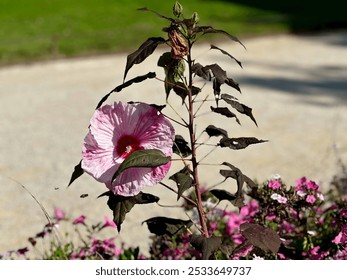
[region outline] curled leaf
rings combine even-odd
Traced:
[[[221,97],[222,101],[223,100],[230,105],[235,109],[242,114],[244,114],[251,118],[251,119],[256,125],[257,127],[257,123],[252,113],[252,108],[249,107],[243,104],[238,102],[235,98],[230,95],[226,94],[222,94]]]
[[[210,137],[214,137],[219,136],[228,137],[228,134],[226,130],[219,128],[218,128],[213,125],[209,125],[205,130],[205,131],[209,136]]]
[[[125,79],[127,74],[130,69],[134,64],[138,64],[142,62],[149,56],[154,52],[158,45],[166,42],[165,38],[159,37],[152,37],[148,39],[135,51],[127,56],[127,61],[124,76],[124,81]]]
[[[240,125],[242,124],[240,122],[236,115],[227,108],[225,107],[219,107],[215,108],[212,106],[209,108],[214,112],[220,114],[229,118],[235,118],[237,123]]]
[[[191,149],[188,145],[188,142],[180,135],[175,135],[175,138],[173,148],[173,152],[185,158],[192,154],[192,150]]]
[[[203,35],[207,34],[216,33],[225,35],[230,39],[234,41],[239,43],[241,45],[246,49],[246,48],[238,38],[234,36],[223,30],[214,29],[212,26],[196,26],[194,30],[195,33],[202,33]]]
[[[260,140],[254,137],[240,137],[238,138],[224,138],[220,140],[219,145],[222,147],[227,147],[231,149],[236,150],[243,149],[250,145],[255,144],[267,142],[267,140]]]
[[[113,219],[117,227],[119,233],[121,229],[121,225],[125,219],[126,214],[130,212],[134,205],[139,204],[145,204],[154,203],[159,201],[159,197],[149,194],[141,192],[136,195],[131,197],[127,197],[116,195],[109,191],[102,194],[98,197],[109,196],[107,203],[108,207],[112,210],[113,214]]]
[[[68,185],[69,186],[78,178],[84,174],[84,171],[81,166],[82,162],[82,159],[74,168],[74,170],[71,177],[70,181]]]
[[[169,179],[174,180],[172,181],[176,182],[178,189],[178,193],[177,200],[181,197],[183,193],[193,185],[193,180],[191,176],[190,175],[191,173],[186,167],[184,168],[178,172],[172,175]]]
[[[240,61],[238,60],[233,56],[224,50],[214,45],[211,45],[211,49],[215,49],[220,51],[224,54],[228,56],[232,59],[242,68],[242,65]]]
[[[210,191],[217,199],[221,201],[224,200],[232,201],[236,199],[236,196],[227,191],[218,189],[214,189]]]
[[[207,260],[211,258],[212,254],[218,250],[221,246],[222,245],[222,241],[220,237],[211,237],[207,238],[201,235],[193,234],[190,241],[193,246],[198,249],[201,250],[202,254],[202,258],[203,260]]]
[[[156,77],[156,73],[154,72],[150,72],[144,75],[138,76],[118,86],[112,90],[100,100],[96,107],[97,110],[107,99],[113,92],[119,92],[125,88],[133,84],[134,83],[139,83],[147,79],[151,79]]]
[[[261,249],[266,252],[270,251],[271,252],[275,254],[277,253],[279,249],[281,244],[281,240],[278,234],[272,229],[258,224],[250,223],[244,223],[240,225],[240,231],[243,236],[253,245]]]
[[[183,230],[191,227],[193,223],[189,220],[184,220],[165,217],[159,217],[154,217],[146,220],[141,223],[146,223],[148,228],[151,233],[158,235],[163,235],[167,234],[167,235],[171,236],[178,233]]]

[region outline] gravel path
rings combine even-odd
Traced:
[[[247,51],[238,45],[228,42],[217,44],[242,61],[244,68],[240,69],[217,51],[208,51],[209,45],[199,45],[194,53],[202,64],[216,62],[231,71],[230,75],[239,82],[243,93],[239,98],[244,103],[251,107],[258,124],[258,128],[246,117],[241,116],[241,128],[232,120],[227,120],[211,113],[207,114],[208,109],[201,110],[201,130],[209,124],[227,124],[229,135],[254,137],[271,140],[269,143],[255,145],[241,151],[223,150],[208,157],[207,162],[229,161],[239,167],[245,174],[260,181],[270,178],[274,174],[279,173],[288,184],[293,184],[296,179],[304,175],[320,182],[324,188],[336,172],[338,157],[347,162],[347,33],[340,32],[308,36],[283,35],[244,39]],[[0,164],[0,233],[0,251],[26,246],[26,238],[39,232],[46,221],[41,209],[34,200],[20,185],[24,185],[51,215],[54,206],[59,206],[73,218],[85,213],[90,222],[101,221],[105,215],[112,216],[103,198],[95,198],[107,189],[85,174],[70,187],[66,188],[73,168],[80,160],[81,147],[93,110],[100,99],[112,88],[122,82],[126,54],[89,58],[65,60],[0,68],[0,145],[1,149]],[[156,205],[136,207],[129,213],[117,241],[124,241],[139,245],[145,250],[149,241],[147,228],[140,222],[155,215],[186,218],[184,214],[173,208],[162,208]],[[147,81],[139,85],[135,85],[109,100],[132,100],[163,104],[165,95],[161,83]],[[155,67],[159,52],[155,53],[146,64],[134,66],[128,74],[129,78],[152,71],[161,76],[163,71]],[[208,185],[214,184],[222,179],[217,170],[207,166],[201,170],[201,183]],[[176,195],[158,186],[148,191],[161,197],[161,203],[173,205]],[[179,105],[179,99],[170,98],[173,106]],[[86,193],[90,195],[83,199],[79,196]]]

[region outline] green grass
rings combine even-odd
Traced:
[[[136,9],[145,6],[168,16],[172,16],[171,12],[174,1],[153,0],[149,1],[130,0],[0,0],[0,65],[33,60],[86,55],[134,50],[148,37],[164,35],[160,30],[169,22],[150,13],[136,11]],[[211,25],[219,29],[223,29],[228,32],[239,37],[272,32],[285,32],[291,30],[287,15],[282,11],[265,9],[261,7],[244,6],[233,1],[191,0],[183,0],[179,2],[184,6],[184,15],[189,18],[193,12],[198,11],[201,25]]]

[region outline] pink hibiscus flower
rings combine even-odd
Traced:
[[[82,168],[98,181],[104,183],[114,194],[124,196],[133,196],[137,194],[146,186],[153,186],[162,180],[167,173],[171,165],[171,161],[164,165],[153,168],[130,168],[124,171],[112,182],[112,178],[122,162],[133,152],[137,150],[156,149],[161,151],[167,156],[171,156],[174,137],[174,129],[171,124],[161,113],[151,106],[144,103],[136,103],[132,104],[117,102],[112,105],[105,105],[96,110],[91,120],[89,132],[85,138],[82,153]]]

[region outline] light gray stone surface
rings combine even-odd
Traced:
[[[347,161],[347,34],[341,32],[302,36],[280,35],[256,38],[246,38],[242,40],[247,50],[232,42],[219,42],[218,46],[228,51],[243,62],[243,69],[238,68],[236,64],[217,51],[209,51],[209,45],[203,44],[196,47],[194,54],[201,64],[218,63],[228,71],[230,76],[240,83],[242,95],[225,87],[223,91],[238,97],[241,102],[251,107],[258,124],[258,128],[246,116],[240,116],[241,128],[233,121],[208,112],[208,106],[200,111],[201,115],[198,119],[197,131],[201,131],[209,124],[219,125],[228,130],[230,136],[254,136],[271,142],[252,146],[242,151],[222,150],[209,156],[204,162],[212,163],[231,162],[252,178],[262,182],[278,172],[288,184],[294,184],[295,180],[304,175],[321,183],[322,187],[328,188],[328,183],[336,172],[338,158]],[[84,213],[89,222],[102,221],[105,215],[112,216],[104,198],[95,198],[107,189],[87,175],[83,176],[67,189],[71,173],[81,157],[81,147],[93,110],[100,99],[113,88],[122,83],[126,54],[46,62],[0,68],[0,187],[0,252],[28,245],[26,239],[41,230],[46,220],[41,208],[20,185],[24,185],[51,215],[55,206],[62,208],[72,219]],[[164,208],[154,205],[135,206],[127,216],[117,241],[141,246],[144,254],[149,243],[147,227],[140,222],[152,216],[165,216],[187,218],[178,208]],[[116,100],[128,101],[133,100],[161,104],[166,103],[162,83],[154,79],[132,87],[110,97],[109,102]],[[134,66],[128,73],[129,78],[152,71],[163,77],[162,69],[156,67],[159,50],[143,64]],[[209,186],[222,180],[217,167],[203,165],[200,171],[201,183]],[[161,197],[161,204],[172,205],[176,203],[176,195],[156,185],[147,191]],[[169,100],[171,105],[179,111],[180,99],[172,95]],[[230,181],[225,187],[231,190],[236,186]],[[201,100],[209,91],[210,85],[206,85]],[[169,106],[166,114],[176,116]],[[181,167],[174,164],[171,173]],[[83,199],[79,196],[86,193],[90,195]],[[179,128],[176,133],[185,133]],[[201,156],[206,152],[201,149]]]

